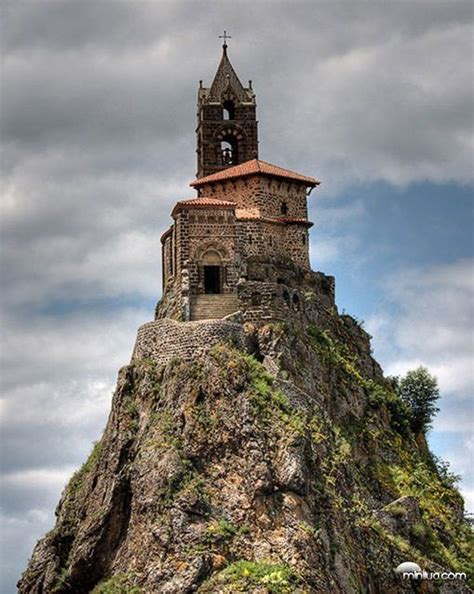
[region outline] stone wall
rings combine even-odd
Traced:
[[[183,239],[188,241],[187,253],[189,253],[189,259],[187,263],[191,292],[196,294],[204,292],[203,275],[203,267],[206,263],[205,258],[207,249],[220,255],[220,263],[222,267],[222,292],[233,292],[238,279],[238,264],[240,260],[240,255],[236,250],[236,238],[237,234],[236,221],[233,211],[221,209],[206,209],[198,210],[189,209],[187,213],[187,224],[186,239],[183,234]]]
[[[258,176],[250,176],[245,178],[225,180],[219,183],[206,184],[198,188],[198,192],[200,196],[216,199],[235,201],[238,208],[250,208],[259,206],[259,202],[257,198],[260,188],[260,182]]]
[[[233,290],[239,299],[243,320],[255,322],[274,320],[289,320],[301,317],[314,317],[321,309],[331,310],[335,305],[335,279],[320,272],[314,272],[298,265],[291,258],[279,257],[269,257],[265,255],[252,255],[241,262],[239,280],[233,279]],[[155,319],[170,318],[181,321],[189,319],[189,312],[191,292],[184,290],[190,284],[182,278],[180,284],[177,280],[173,285],[169,285],[157,307]]]
[[[320,273],[311,273],[315,275],[314,284],[322,283],[323,279],[317,276],[324,277],[326,284],[326,292],[316,291],[309,285],[296,288],[280,283],[252,281],[240,281],[237,287],[238,296],[243,321],[255,323],[274,321],[287,321],[293,323],[310,319],[317,319],[322,311],[326,311],[335,306],[334,299],[332,279]]]
[[[258,157],[258,146],[256,112],[255,104],[242,104],[236,103],[234,120],[223,120],[223,104],[213,103],[209,105],[198,105],[197,150],[198,169],[197,176],[202,177],[224,169],[221,156],[221,140],[231,137],[235,138],[237,152],[235,165]]]
[[[226,320],[219,320],[182,322],[166,318],[142,325],[138,330],[137,337],[132,357],[132,362],[140,359],[149,358],[161,364],[166,364],[176,357],[189,360],[200,356],[217,344],[225,341],[234,344],[240,348],[246,348],[247,340],[242,325]]]
[[[236,202],[237,208],[258,208],[264,217],[277,217],[284,216],[307,219],[307,208],[306,187],[302,184],[258,175],[232,180],[226,180],[220,183],[206,184],[200,188],[200,195],[212,198],[230,200]]]
[[[285,225],[285,253],[297,264],[306,268],[309,268],[310,264],[309,259],[309,249],[308,245],[309,241],[308,234],[308,230],[305,225],[293,224]]]

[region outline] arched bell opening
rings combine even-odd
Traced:
[[[228,136],[221,140],[220,145],[220,159],[222,165],[234,165],[238,163],[238,146],[237,139],[232,136]]]
[[[232,100],[226,100],[223,104],[222,119],[227,121],[228,120],[234,120],[235,118],[235,106]]]

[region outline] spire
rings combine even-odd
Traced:
[[[197,101],[197,145],[196,149],[198,166],[197,171],[198,178],[212,174],[228,167],[233,166],[258,157],[258,143],[256,109],[256,97],[250,82],[248,87],[243,86],[229,60],[227,41],[230,37],[225,30],[224,35],[219,36],[224,42],[222,48],[222,55],[212,83],[209,87],[204,87],[200,80]]]
[[[224,30],[224,35],[218,37],[224,39],[223,48],[223,54],[213,81],[210,88],[208,98],[212,101],[220,101],[223,94],[224,93],[229,91],[234,94],[236,99],[240,101],[247,101],[251,100],[248,92],[243,86],[229,60],[227,52],[228,46],[226,42],[230,37]]]

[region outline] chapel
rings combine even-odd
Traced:
[[[287,308],[300,309],[302,284],[319,284],[318,290],[332,295],[334,289],[331,277],[309,278],[320,273],[310,272],[308,231],[312,224],[308,219],[307,199],[311,192],[320,182],[314,177],[306,176],[259,159],[258,148],[258,124],[256,112],[256,98],[251,81],[244,87],[229,60],[227,43],[224,39],[222,56],[212,83],[205,88],[200,80],[197,99],[197,175],[190,185],[196,192],[195,197],[178,201],[172,212],[173,223],[161,237],[163,297],[157,306],[156,318],[169,317],[183,321],[223,318],[237,311],[246,311],[248,319],[263,317],[280,319],[287,316]]]

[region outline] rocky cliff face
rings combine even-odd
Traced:
[[[401,405],[371,355],[368,335],[350,316],[339,316],[331,307],[308,319],[290,324],[243,324],[246,348],[225,341],[191,358],[159,362],[152,357],[138,358],[120,371],[107,428],[83,467],[71,478],[58,506],[56,527],[39,542],[19,586],[20,593],[205,593],[218,592],[383,593],[415,591],[392,572],[403,561],[415,561],[424,569],[465,571],[468,557],[462,499],[433,461],[423,437],[411,434]],[[449,583],[449,592],[469,591],[466,585]],[[422,591],[438,591],[434,582],[424,582]]]

